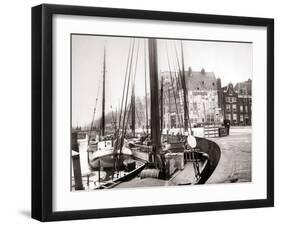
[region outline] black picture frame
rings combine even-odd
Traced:
[[[240,17],[234,16],[211,15],[169,12],[136,10],[128,9],[106,8],[44,4],[32,8],[32,218],[42,221],[71,220],[75,219],[98,218],[130,216],[141,215],[162,214],[201,211],[220,210],[265,207],[270,207],[274,206],[274,20],[266,18]],[[262,27],[266,27],[267,31],[267,132],[267,198],[255,200],[200,203],[190,204],[176,204],[153,206],[149,206],[122,208],[116,208],[54,212],[52,208],[52,114],[53,107],[52,80],[52,19],[54,14],[121,18],[188,22],[218,24],[255,26]]]

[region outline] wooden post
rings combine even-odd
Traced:
[[[114,159],[114,163],[112,171],[112,182],[114,179],[114,175],[116,166],[115,165],[116,159]]]
[[[81,168],[80,163],[80,159],[79,154],[72,156],[73,166],[74,179],[75,185],[75,190],[84,190],[84,187],[82,181]]]
[[[100,166],[101,168],[100,163],[100,159],[98,162],[98,167],[99,171],[98,169],[98,174],[99,184],[100,182]]]
[[[71,139],[71,143],[72,153],[76,153],[72,155],[73,172],[74,176],[74,186],[75,190],[84,190],[84,187],[82,181],[81,169],[79,151],[79,147],[77,141],[77,132],[73,132],[72,135]]]

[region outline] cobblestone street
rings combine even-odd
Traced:
[[[221,158],[219,163],[216,169],[213,174],[207,182],[208,183],[216,183],[239,182],[251,182],[251,161],[252,157],[251,146],[251,135],[252,127],[230,127],[230,135],[226,137],[207,138],[217,143],[220,147],[221,151]]]

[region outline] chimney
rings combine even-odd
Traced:
[[[192,76],[192,69],[189,65],[188,70],[188,75],[191,76]]]
[[[221,79],[219,78],[217,78],[217,89],[220,90],[221,88]]]
[[[205,74],[205,69],[203,67],[201,70],[202,75],[203,74]]]

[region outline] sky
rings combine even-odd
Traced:
[[[149,79],[148,68],[147,39],[141,38],[97,36],[93,35],[72,35],[72,52],[71,56],[72,70],[72,126],[82,126],[90,123],[93,117],[94,108],[96,107],[95,120],[101,116],[102,102],[102,81],[104,57],[105,52],[105,63],[106,67],[105,74],[106,79],[105,96],[105,111],[109,112],[120,108],[123,87],[130,44],[134,43],[134,55],[132,65],[132,74],[135,75],[135,90],[136,96],[144,96],[145,92],[145,65],[146,67],[147,80]],[[214,72],[217,78],[221,78],[223,86],[231,82],[234,83],[245,81],[252,77],[252,43],[246,43],[222,42],[208,41],[182,40],[184,60],[185,68],[191,67],[193,71],[200,71],[203,67],[206,72]],[[173,72],[176,64],[176,49],[180,58],[180,45],[181,41],[177,40],[157,39],[158,65],[158,72],[169,70],[167,53],[170,60],[171,69]],[[149,81],[148,80],[147,86],[149,91]]]

